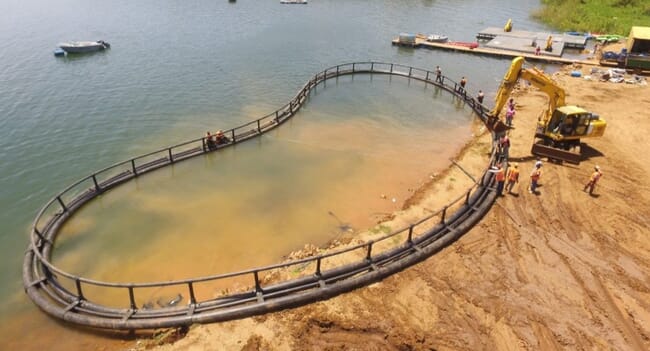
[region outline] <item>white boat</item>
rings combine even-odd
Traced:
[[[446,42],[448,41],[448,37],[444,35],[433,34],[428,36],[426,40],[430,42]]]
[[[77,41],[62,43],[58,46],[63,50],[68,53],[84,53],[98,51],[103,50],[110,47],[110,45],[102,40],[97,41]]]
[[[283,4],[307,4],[307,0],[280,0],[280,3]]]

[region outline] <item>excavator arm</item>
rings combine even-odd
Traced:
[[[517,82],[520,78],[527,81],[548,95],[549,99],[549,104],[548,109],[544,115],[548,117],[557,107],[565,105],[565,91],[540,70],[536,68],[523,68],[524,61],[524,57],[517,57],[513,60],[509,69],[506,73],[495,98],[495,106],[490,115],[497,117],[500,114]]]

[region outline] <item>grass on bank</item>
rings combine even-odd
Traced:
[[[632,26],[650,26],[650,1],[646,0],[542,0],[543,7],[533,15],[533,17],[560,30],[567,31],[599,32],[609,34],[628,35]]]

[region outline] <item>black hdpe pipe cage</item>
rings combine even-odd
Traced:
[[[237,144],[258,136],[277,127],[295,114],[307,100],[311,90],[330,79],[353,74],[388,74],[417,80],[449,92],[469,106],[483,122],[487,123],[490,116],[487,109],[472,97],[454,81],[446,77],[436,81],[434,72],[398,64],[375,62],[356,62],[331,67],[314,75],[288,103],[272,113],[224,132],[227,137],[224,142],[214,143],[206,137],[191,140],[132,158],[97,171],[64,189],[43,206],[33,222],[29,247],[24,257],[23,280],[25,291],[35,304],[49,315],[72,323],[96,328],[128,330],[184,326],[192,324],[231,320],[302,305],[332,297],[381,280],[429,257],[456,240],[474,226],[489,210],[496,198],[492,185],[494,175],[487,170],[497,162],[494,147],[488,164],[479,180],[462,195],[436,212],[406,227],[367,242],[303,259],[224,274],[161,282],[135,283],[112,283],[89,279],[68,273],[50,263],[54,242],[61,226],[83,205],[103,193],[125,182],[162,167]],[[183,291],[188,300],[186,305],[176,305],[159,308],[137,307],[141,299],[138,294],[143,289],[172,287]],[[223,281],[235,278],[249,281],[250,288],[216,297],[200,299],[195,292],[197,286],[208,282]],[[89,300],[83,293],[90,287],[97,289],[119,289],[124,297],[123,307],[108,307]],[[268,283],[266,277],[283,270],[290,270],[310,271],[301,277]],[[327,261],[345,255],[357,257],[350,262],[326,269],[322,268]]]

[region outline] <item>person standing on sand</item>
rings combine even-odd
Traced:
[[[506,113],[506,125],[511,126],[512,126],[512,121],[514,117],[515,113],[515,109],[513,108],[508,107]]]
[[[585,185],[583,191],[587,191],[588,188],[589,190],[589,194],[592,195],[595,187],[597,183],[602,176],[602,173],[599,166],[597,165],[596,165],[588,183]]]
[[[508,193],[512,194],[512,190],[515,184],[519,182],[519,175],[518,164],[513,162],[513,166],[508,168],[506,179],[507,179],[507,183],[505,187]]]
[[[497,182],[496,193],[497,191],[497,196],[502,196],[503,191],[506,178],[504,169],[503,168],[501,163],[499,163],[488,172],[495,173],[495,179]]]
[[[531,178],[531,182],[529,190],[529,193],[536,193],[536,189],[538,186],[538,182],[541,176],[541,169],[542,165],[541,161],[538,161],[535,165],[535,167],[531,173],[530,178]]]
[[[484,98],[484,92],[483,94],[482,90],[479,90],[477,98],[477,102],[478,100],[479,104],[483,104]]]
[[[506,161],[509,157],[509,153],[510,141],[506,131],[506,133],[499,139],[499,145],[498,143],[499,148],[499,152],[501,156],[502,159],[506,159]]]

